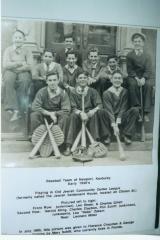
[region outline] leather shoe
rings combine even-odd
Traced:
[[[64,156],[69,156],[71,154],[71,150],[70,147],[67,147],[65,151],[63,153]]]
[[[108,137],[108,138],[104,140],[104,142],[106,145],[110,145],[111,141],[110,137]]]
[[[144,116],[144,120],[145,122],[149,122],[150,120],[148,115],[146,113]]]
[[[132,143],[131,139],[127,138],[129,137],[124,136],[124,141],[126,145],[130,145]]]

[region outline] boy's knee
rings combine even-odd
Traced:
[[[150,81],[146,81],[145,84],[146,87],[148,88],[152,88],[153,86],[153,85]]]
[[[132,114],[136,115],[137,117],[139,114],[139,108],[137,107],[132,107],[130,110]]]
[[[31,115],[31,121],[34,121],[38,119],[42,118],[42,114],[39,112],[32,112]]]
[[[133,88],[137,87],[137,83],[136,80],[132,79],[131,78],[128,82],[128,86],[131,88]]]
[[[70,120],[78,120],[79,119],[79,115],[78,115],[74,113],[73,112],[70,116]]]

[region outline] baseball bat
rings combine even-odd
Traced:
[[[81,146],[85,148],[86,146],[86,138],[85,127],[85,123],[86,122],[82,121],[82,133],[81,142]],[[84,94],[82,94],[82,111],[84,114]]]
[[[54,137],[51,132],[47,121],[48,120],[44,119],[45,123],[49,136],[53,150],[56,158],[61,158],[61,155],[57,145],[55,141]]]
[[[116,134],[116,137],[118,145],[119,152],[120,160],[122,160],[122,161],[126,159],[126,158],[123,147],[122,148],[122,143],[121,142],[118,134]]]
[[[80,141],[82,133],[82,131],[81,129],[77,136],[72,146],[71,151],[72,152],[74,152],[76,149]]]
[[[140,86],[140,92],[141,106],[141,112],[142,118],[141,133],[141,141],[144,142],[145,142],[145,134],[144,121],[143,106],[143,97],[142,90],[142,86]]]
[[[90,133],[86,127],[86,132],[90,141],[91,144],[95,143],[95,141]]]
[[[29,155],[30,160],[31,159],[34,158],[36,154],[40,148],[44,141],[48,133],[47,130],[46,130],[41,137],[32,150]],[[50,130],[53,125],[53,123],[51,123],[51,126],[50,124],[49,128]]]

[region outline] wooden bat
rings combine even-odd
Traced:
[[[44,141],[48,133],[48,131],[46,130],[41,137],[32,150],[29,155],[29,158],[32,159],[33,159],[40,148]],[[53,125],[53,123],[51,123],[51,126],[50,124],[49,128],[50,130]]]
[[[140,92],[141,106],[141,114],[142,118],[141,133],[141,141],[144,142],[145,142],[145,134],[144,121],[143,106],[143,97],[142,90],[142,86],[140,86]]]
[[[91,144],[94,144],[95,142],[95,141],[90,133],[86,127],[86,131]]]
[[[85,148],[86,146],[86,138],[85,127],[85,123],[86,122],[82,121],[82,131],[81,142],[81,146]],[[84,94],[82,94],[82,111],[84,114]]]
[[[47,121],[48,120],[44,119],[45,123],[49,136],[53,150],[56,158],[61,158],[61,155],[57,145],[55,141],[54,137],[51,132]]]
[[[126,158],[123,147],[122,148],[122,143],[121,142],[118,134],[116,134],[116,137],[118,145],[119,152],[120,160],[124,161]]]
[[[77,136],[72,146],[71,151],[72,152],[74,152],[76,149],[80,141],[82,133],[82,131],[81,129]]]

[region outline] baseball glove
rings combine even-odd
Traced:
[[[108,151],[105,145],[100,142],[96,142],[92,143],[90,146],[89,144],[88,151],[88,155],[93,157],[96,158],[102,158],[107,156]]]
[[[73,152],[72,159],[76,161],[85,162],[92,161],[93,159],[91,155],[88,155],[88,153],[87,148],[86,148],[79,146],[81,147],[79,147]]]

